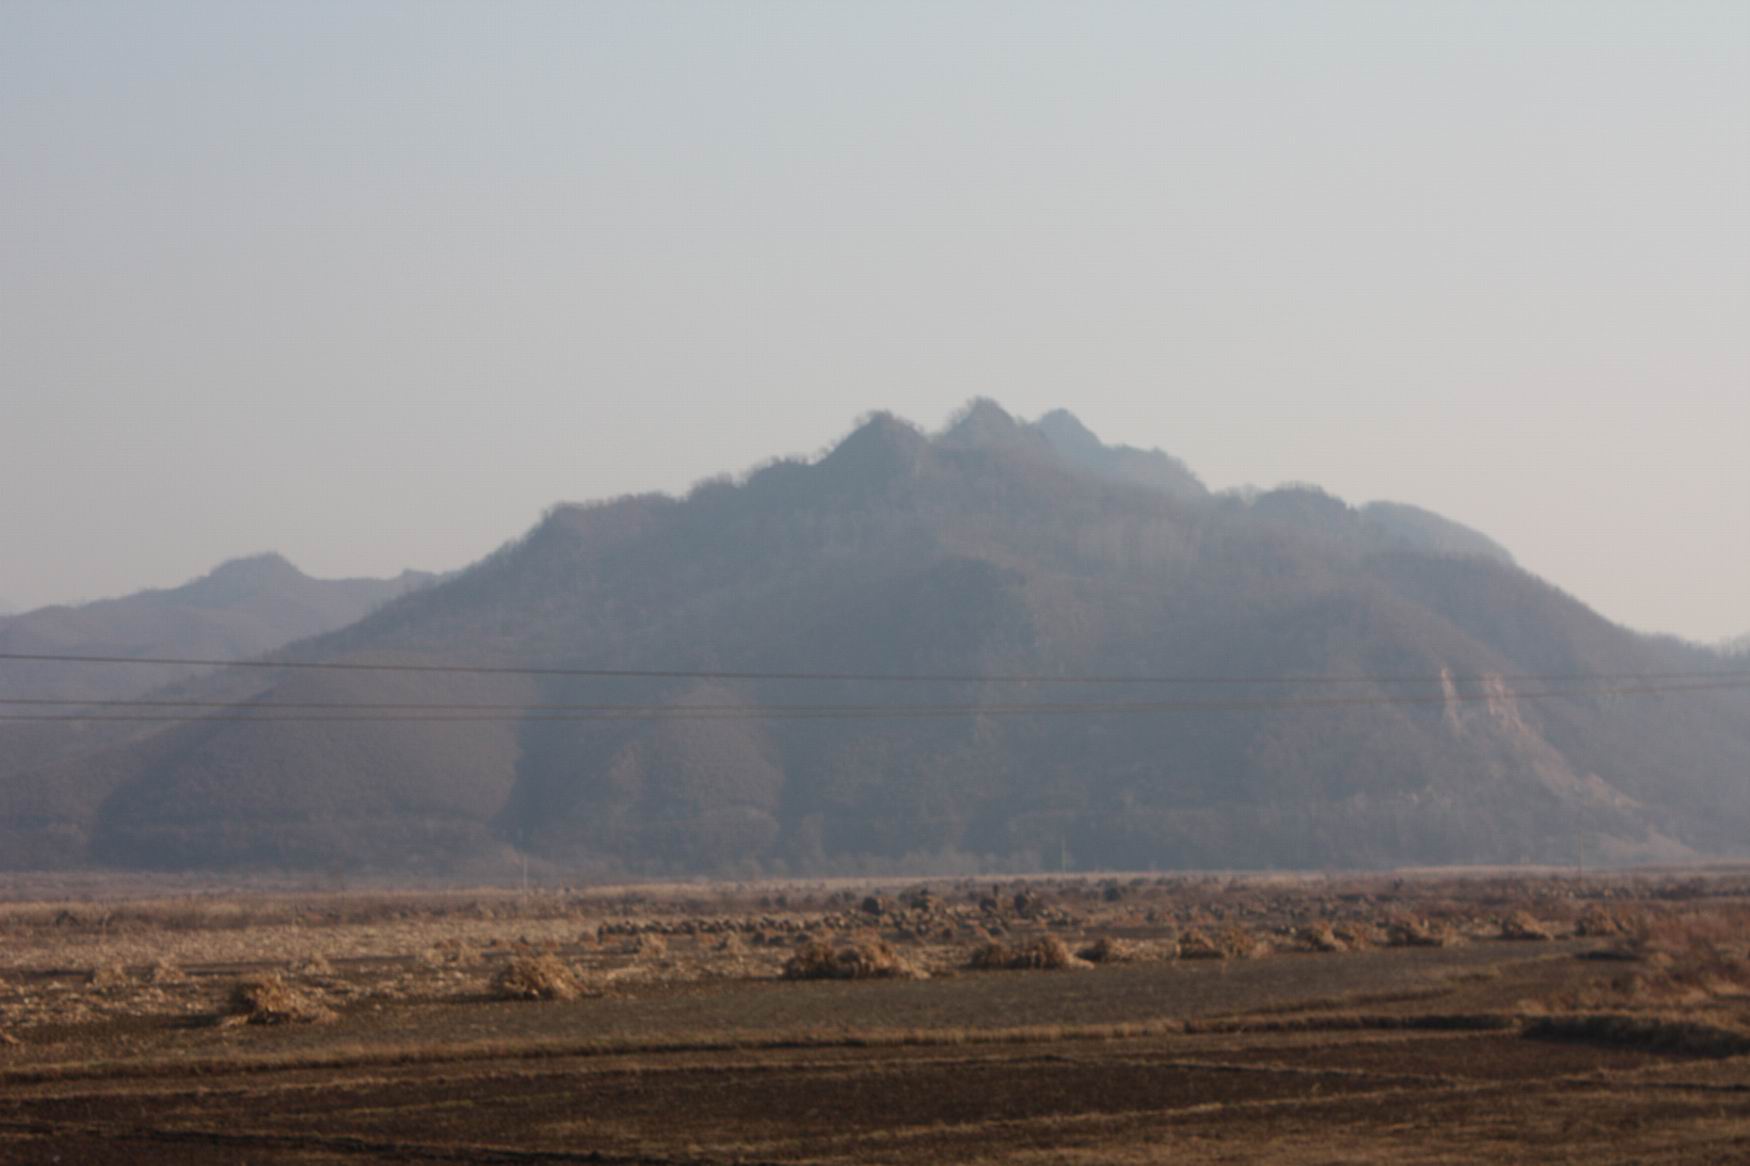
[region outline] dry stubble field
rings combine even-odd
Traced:
[[[0,1161],[193,1163],[544,1162],[1279,1162],[1736,1162],[1750,1160],[1750,877],[1727,872],[1590,877],[1137,878],[498,891],[169,892],[162,884],[14,879],[0,908]]]

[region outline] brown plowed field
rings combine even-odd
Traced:
[[[252,928],[280,926],[277,902],[220,922],[138,905],[79,908],[38,902],[10,904],[0,961],[0,1162],[283,1163],[455,1162],[842,1163],[996,1162],[1154,1163],[1750,1162],[1750,1051],[1732,935],[1743,937],[1743,899],[1729,880],[1679,894],[1641,884],[1594,895],[1526,879],[1515,894],[1555,938],[1529,943],[1501,939],[1502,883],[1445,880],[1358,902],[1355,890],[1148,885],[1117,906],[1065,883],[1041,892],[1059,914],[980,908],[1005,936],[1125,934],[1160,944],[1129,962],[1045,971],[967,971],[952,944],[893,940],[930,978],[798,981],[777,976],[797,937],[831,935],[836,902],[743,906],[749,918],[795,917],[782,942],[722,951],[691,904],[564,902],[545,912],[520,899],[493,900],[498,937],[447,957],[481,912],[479,899],[390,900],[307,928],[310,942],[275,959],[249,958]],[[239,971],[282,965],[287,983],[323,1000],[333,1017],[322,1024],[221,1023],[226,991]],[[1343,921],[1374,912],[1380,935],[1407,911],[1452,928],[1450,944],[1320,952],[1296,940],[1307,919]],[[493,969],[538,948],[576,969],[587,988],[583,998],[534,1002],[492,998]],[[1263,939],[1244,959],[1172,959],[1167,941],[1226,912]],[[185,953],[174,969],[106,965],[105,957],[156,945]],[[862,941],[919,930],[871,903]],[[1598,902],[1638,931],[1600,938]],[[667,939],[620,945],[643,928]],[[415,930],[423,947],[388,951]]]

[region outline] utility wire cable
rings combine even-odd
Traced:
[[[628,712],[677,710],[707,712],[759,711],[797,711],[932,710],[974,712],[1001,709],[1099,710],[1115,707],[1147,709],[1175,705],[1183,702],[935,702],[925,705],[817,703],[799,704],[754,703],[747,700],[729,703],[685,702],[620,704],[608,703],[303,701],[274,699],[214,700],[154,698],[94,699],[26,697],[0,697],[0,706],[94,708],[111,709],[211,709],[233,711],[252,710],[463,713],[478,712]],[[1689,691],[1750,686],[1750,679],[1729,679],[1658,685],[1657,691]],[[1624,691],[1616,687],[1598,687],[1595,680],[1582,686],[1548,690],[1544,695],[1583,695]]]
[[[383,662],[194,658],[0,652],[0,662],[21,662],[342,671],[360,672],[462,674],[627,679],[794,681],[1104,685],[1147,684],[1224,685],[1419,683],[1510,681],[1625,681],[1700,680],[1739,677],[1750,679],[1750,668],[1662,672],[1493,674],[1486,676],[1398,675],[1329,676],[1325,675],[1107,675],[818,672],[704,669],[648,669]]]
[[[232,711],[169,713],[0,714],[4,722],[163,723],[227,722],[250,723],[425,723],[648,721],[859,719],[924,719],[957,717],[1253,711],[1284,711],[1349,707],[1473,703],[1507,699],[1532,701],[1580,697],[1658,695],[1750,690],[1750,679],[1706,683],[1622,685],[1599,687],[1405,695],[1347,696],[1295,699],[1242,699],[1133,702],[1083,702],[1018,704],[810,705],[629,705],[557,706],[558,712],[535,706],[505,706],[484,711],[449,711],[443,706],[428,706],[410,711],[323,712],[272,716],[270,703],[219,706]]]

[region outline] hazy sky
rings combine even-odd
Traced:
[[[1216,487],[1311,480],[1348,499],[1410,500],[1481,528],[1550,580],[1628,625],[1710,639],[1750,630],[1750,4],[1633,1],[1070,3],[590,3],[0,2],[0,598],[18,607],[176,583],[236,554],[272,548],[323,576],[459,566],[523,530],[550,502],[661,488],[827,444],[865,410],[886,407],[935,428],[966,397],[988,394],[1028,417],[1063,404],[1107,439],[1168,448]]]

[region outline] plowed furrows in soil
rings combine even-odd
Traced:
[[[289,1069],[279,1081],[269,1073],[235,1085],[211,1081],[156,1085],[142,1077],[91,1085],[59,1081],[14,1093],[6,1100],[17,1114],[45,1108],[97,1103],[162,1108],[180,1103],[208,1106],[229,1102],[300,1109],[312,1103],[332,1113],[344,1095],[379,1094],[412,1085],[429,1097],[510,1086],[526,1091],[561,1082],[572,1090],[608,1084],[631,1073],[645,1083],[727,1073],[745,1081],[750,1076],[863,1080],[877,1087],[883,1074],[998,1068],[1004,1073],[1024,1074],[1029,1067],[1080,1066],[1092,1072],[1116,1071],[1253,1074],[1330,1081],[1446,1085],[1477,1077],[1476,1073],[1422,1072],[1395,1066],[1348,1066],[1312,1063],[1321,1057],[1341,1057],[1349,1045],[1376,1051],[1381,1043],[1329,1041],[1307,1046],[1258,1050],[1249,1060],[1209,1047],[1201,1057],[1170,1056],[1171,1045],[1150,1047],[1131,1041],[1120,1042],[1108,1053],[1080,1046],[1072,1053],[1042,1052],[1019,1056],[1003,1050],[943,1055],[912,1047],[855,1051],[856,1057],[793,1059],[750,1054],[739,1058],[685,1059],[682,1063],[658,1064],[624,1057],[531,1069],[506,1056],[476,1072],[432,1073],[427,1065],[358,1073],[321,1074]],[[1500,1038],[1494,1034],[1441,1035],[1433,1038],[1395,1040],[1385,1047],[1415,1061],[1418,1048],[1437,1053],[1426,1060],[1448,1062],[1455,1051],[1462,1062],[1465,1043]],[[1573,1076],[1574,1070],[1543,1077]]]
[[[1409,1085],[1404,1079],[1270,1073],[1253,1069],[1224,1072],[1188,1071],[1161,1065],[1112,1073],[1097,1065],[1078,1066],[1035,1060],[1021,1063],[975,1062],[922,1073],[916,1066],[836,1067],[828,1071],[762,1074],[758,1080],[731,1072],[624,1073],[461,1082],[445,1087],[413,1082],[386,1089],[336,1090],[290,1098],[256,1097],[225,1105],[227,1112],[251,1112],[258,1126],[296,1129],[312,1121],[360,1135],[395,1138],[420,1129],[430,1136],[440,1128],[459,1141],[478,1137],[483,1121],[522,1126],[535,1137],[547,1115],[571,1112],[611,1115],[615,1136],[682,1137],[709,1143],[731,1131],[786,1127],[830,1133],[895,1125],[922,1125],[1142,1108],[1155,1096],[1182,1105],[1210,1098],[1234,1099],[1301,1092],[1310,1089],[1360,1091],[1383,1084]],[[182,1121],[207,1125],[211,1110],[201,1101]],[[74,1116],[82,1103],[60,1103],[44,1116]],[[154,1110],[130,1100],[130,1117],[145,1119]]]
[[[268,1113],[284,1122],[319,1113],[330,1126],[344,1124],[349,1118],[382,1117],[399,1113],[436,1115],[437,1111],[475,1104],[475,1098],[497,1091],[514,1091],[520,1105],[531,1108],[543,1097],[556,1103],[571,1102],[591,1088],[625,1088],[629,1079],[659,1091],[664,1077],[732,1074],[744,1085],[751,1076],[766,1077],[778,1091],[807,1077],[813,1085],[833,1079],[879,1091],[884,1077],[922,1070],[999,1070],[1023,1080],[1031,1067],[1067,1062],[1050,1056],[1001,1060],[935,1059],[894,1064],[698,1065],[682,1069],[658,1066],[584,1072],[502,1073],[434,1078],[345,1078],[319,1082],[262,1082],[246,1086],[48,1092],[9,1101],[14,1120],[53,1119],[57,1113],[88,1112],[100,1104],[114,1113],[160,1114],[183,1111],[199,1124],[203,1114],[222,1107],[229,1112]],[[1442,1075],[1299,1066],[1126,1058],[1081,1063],[1092,1073],[1132,1070],[1200,1076],[1241,1076],[1292,1081],[1293,1087],[1446,1086],[1460,1079]],[[396,1092],[415,1086],[420,1096],[397,1099]]]
[[[990,1124],[980,1110],[995,1110],[998,1121],[1073,1120],[1088,1108],[1111,1112],[1142,1111],[1134,1101],[1156,1090],[1178,1102],[1163,1109],[1199,1109],[1196,1098],[1221,1097],[1224,1105],[1257,1098],[1259,1091],[1300,1095],[1309,1089],[1355,1093],[1430,1084],[1401,1074],[1363,1074],[1304,1067],[1285,1073],[1257,1067],[1124,1059],[1116,1065],[1049,1054],[1018,1058],[990,1056],[830,1063],[782,1063],[755,1067],[743,1064],[626,1067],[607,1072],[501,1073],[443,1078],[364,1079],[293,1083],[283,1092],[264,1081],[236,1088],[55,1092],[53,1096],[16,1099],[16,1112],[65,1121],[101,1106],[141,1124],[180,1102],[187,1107],[176,1123],[182,1129],[218,1126],[214,1111],[250,1114],[255,1125],[295,1127],[315,1117],[330,1129],[351,1127],[349,1138],[367,1146],[396,1145],[407,1128],[448,1129],[458,1143],[468,1143],[482,1132],[474,1118],[529,1122],[532,1133],[543,1114],[592,1109],[616,1115],[618,1127],[602,1134],[619,1140],[667,1135],[707,1144],[731,1130],[740,1141],[795,1121],[815,1126],[809,1144],[845,1131],[810,1120],[818,1110],[879,1139],[883,1121],[903,1129],[964,1126]],[[669,1111],[690,1116],[697,1128],[681,1132]],[[1018,1099],[1040,1113],[1008,1115]],[[1055,1088],[1039,1087],[1047,1076],[1056,1076]]]
[[[995,1049],[983,1055],[929,1055],[927,1049],[904,1047],[891,1050],[848,1050],[856,1059],[704,1059],[669,1065],[623,1057],[610,1061],[583,1058],[573,1064],[537,1069],[521,1067],[518,1058],[499,1055],[494,1065],[482,1065],[482,1070],[432,1074],[429,1065],[386,1067],[368,1066],[369,1072],[354,1074],[287,1069],[283,1081],[266,1072],[236,1084],[203,1078],[197,1083],[167,1083],[176,1077],[175,1065],[161,1065],[157,1074],[96,1081],[46,1081],[0,1098],[0,1104],[19,1111],[34,1104],[109,1101],[162,1105],[184,1101],[206,1103],[273,1096],[332,1093],[365,1088],[392,1088],[399,1084],[414,1084],[423,1089],[515,1083],[528,1084],[554,1080],[607,1079],[634,1074],[643,1079],[702,1074],[839,1076],[870,1077],[877,1071],[939,1070],[995,1064],[1020,1071],[1029,1065],[1122,1064],[1153,1068],[1203,1068],[1201,1063],[1131,1056],[1111,1060],[1054,1053],[1014,1054]],[[1260,1066],[1236,1065],[1237,1070],[1256,1069]]]
[[[653,1163],[710,1165],[721,1159],[550,1149],[517,1149],[483,1144],[455,1143],[441,1145],[380,1136],[216,1130],[201,1123],[169,1127],[113,1122],[16,1120],[0,1122],[0,1129],[48,1135],[73,1134],[119,1142],[131,1141],[180,1142],[268,1151],[304,1151],[436,1161]],[[1453,1087],[1430,1089],[1425,1084],[1400,1082],[1388,1088],[1344,1090],[1324,1098],[1297,1096],[1220,1101],[1099,1113],[1052,1112],[1025,1117],[866,1130],[848,1134],[815,1133],[800,1138],[739,1145],[733,1159],[743,1163],[749,1150],[760,1150],[778,1157],[836,1151],[856,1157],[858,1150],[899,1149],[910,1143],[997,1137],[1027,1139],[1030,1131],[1050,1129],[1097,1129],[1106,1124],[1146,1118],[1162,1121],[1205,1114],[1316,1106],[1342,1100],[1421,1096],[1455,1091]],[[415,1100],[411,1110],[431,1110],[432,1104]],[[331,1120],[344,1120],[346,1109],[328,1113]],[[1013,1066],[1024,1079],[1027,1067]]]
[[[1123,1031],[1143,1025],[1061,1025],[1032,1028],[979,1030],[973,1033],[873,1029],[824,1035],[810,1032],[777,1032],[763,1035],[715,1034],[692,1039],[655,1039],[639,1041],[528,1042],[521,1049],[503,1042],[484,1042],[479,1046],[354,1049],[289,1058],[269,1054],[222,1059],[193,1054],[178,1067],[188,1075],[232,1076],[297,1071],[342,1071],[367,1067],[387,1068],[415,1064],[424,1066],[505,1060],[521,1061],[775,1051],[931,1047],[1011,1047],[1045,1043],[1093,1044],[1181,1035],[1177,1021],[1157,1019],[1158,1032]],[[1284,1027],[1280,1021],[1189,1034],[1201,1038],[1324,1031],[1335,1033],[1441,1031],[1483,1027],[1469,1016],[1457,1018],[1464,1023],[1438,1025],[1423,1019],[1408,1024],[1396,1018],[1352,1017],[1337,1021],[1326,1018]],[[38,1064],[0,1070],[0,1085],[16,1087],[57,1081],[150,1078],[162,1072],[163,1059],[96,1064]],[[1481,1018],[1495,1024],[1499,1016]]]
[[[759,1143],[749,1148],[782,1159],[799,1150],[825,1157],[860,1162],[885,1149],[909,1159],[920,1142],[963,1140],[994,1146],[1006,1141],[1030,1141],[1035,1130],[1097,1132],[1102,1128],[1147,1122],[1157,1127],[1179,1120],[1223,1116],[1241,1117],[1269,1112],[1306,1111],[1356,1103],[1400,1100],[1409,1105],[1468,1094],[1480,1097],[1495,1095],[1522,1099],[1530,1094],[1567,1091],[1568,1082],[1551,1082],[1529,1091],[1520,1083],[1505,1085],[1458,1081],[1441,1087],[1399,1087],[1334,1093],[1326,1095],[1209,1102],[1175,1107],[1066,1114],[866,1131],[841,1135]]]
[[[1086,1061],[1090,1068],[1097,1066],[1102,1069],[1145,1068],[1212,1074],[1258,1074],[1314,1080],[1359,1081],[1413,1085],[1423,1084],[1436,1087],[1462,1083],[1467,1079],[1461,1075],[1380,1069],[1322,1066],[1266,1061],[1229,1061],[1218,1059],[1158,1059],[1138,1057],[1118,1058]]]
[[[53,1138],[73,1136],[119,1143],[144,1141],[227,1147],[265,1151],[318,1151],[342,1155],[368,1155],[411,1161],[521,1164],[526,1163],[588,1163],[606,1166],[730,1166],[781,1166],[740,1155],[724,1158],[706,1156],[624,1155],[585,1150],[571,1151],[514,1148],[492,1145],[433,1144],[400,1140],[376,1139],[342,1135],[290,1134],[128,1125],[117,1123],[17,1121],[0,1121],[0,1132]]]

